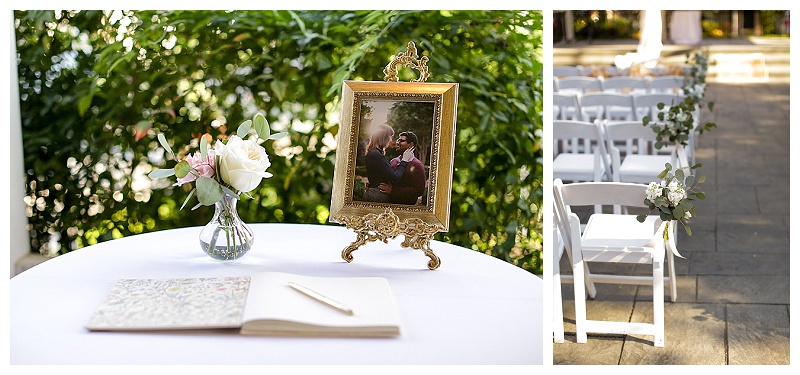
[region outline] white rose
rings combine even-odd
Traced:
[[[214,150],[220,157],[219,167],[222,180],[238,191],[241,192],[250,192],[258,186],[263,178],[268,178],[273,175],[266,171],[271,164],[264,148],[254,139],[244,140],[233,134],[229,139],[226,145],[219,141],[215,144]]]

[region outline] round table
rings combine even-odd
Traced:
[[[240,260],[224,262],[211,259],[200,250],[198,239],[200,227],[181,228],[131,236],[90,246],[56,257],[19,274],[10,280],[10,364],[535,364],[542,364],[543,350],[542,300],[543,284],[540,278],[518,267],[481,253],[435,240],[430,246],[441,259],[441,266],[433,271],[427,268],[428,257],[421,251],[401,247],[402,238],[364,245],[353,253],[354,259],[350,264],[341,259],[341,251],[355,239],[355,233],[341,226],[296,224],[252,224],[255,240],[253,249]],[[388,280],[402,320],[400,336],[389,338],[330,338],[243,336],[228,331],[112,332],[91,332],[83,327],[117,280],[123,278],[168,278],[252,275],[264,271],[285,272],[311,276],[344,277],[378,276]]]

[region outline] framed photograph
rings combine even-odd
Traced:
[[[380,214],[389,209],[402,220],[417,218],[444,231],[449,230],[449,213],[452,184],[458,90],[458,83],[345,81],[343,85],[342,104],[330,215],[330,222],[341,222],[340,217],[364,216],[371,213]]]

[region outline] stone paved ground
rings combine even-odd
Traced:
[[[678,249],[687,259],[676,258],[678,301],[670,302],[667,288],[665,308],[665,348],[652,346],[652,336],[589,334],[588,344],[575,343],[574,308],[572,284],[563,284],[566,343],[553,344],[553,364],[678,364],[749,365],[790,364],[789,304],[790,258],[789,234],[790,215],[789,166],[790,160],[789,83],[730,84],[709,83],[707,98],[716,103],[713,112],[704,111],[701,120],[715,122],[719,127],[699,136],[696,158],[704,166],[697,172],[709,178],[702,186],[709,198],[698,203],[698,216],[693,221],[691,238],[679,229]],[[588,319],[652,320],[652,302],[648,302],[648,287],[598,284],[598,297],[587,301]],[[564,274],[572,273],[565,256],[560,265]]]

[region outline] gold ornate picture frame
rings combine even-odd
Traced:
[[[458,91],[458,83],[343,81],[342,112],[338,136],[338,142],[330,211],[330,221],[346,225],[357,233],[358,238],[342,252],[342,257],[349,262],[353,259],[351,253],[366,242],[380,240],[384,242],[401,234],[406,234],[402,246],[422,250],[431,258],[427,268],[434,269],[439,266],[440,261],[430,249],[429,242],[436,232],[448,231],[452,183]],[[426,188],[415,204],[406,203],[376,202],[361,195],[369,183],[364,160],[368,144],[375,129],[383,125],[389,125],[393,130],[392,145],[406,129],[413,129],[417,137],[415,157],[424,163]],[[391,159],[391,147],[386,147],[386,160]],[[429,131],[424,124],[430,124]]]

